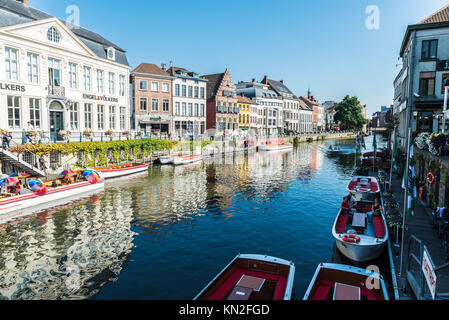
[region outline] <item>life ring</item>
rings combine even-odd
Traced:
[[[359,243],[361,239],[359,239],[361,238],[355,235],[347,235],[347,234],[342,236],[342,240],[345,242],[354,243]]]
[[[433,184],[435,181],[435,177],[433,173],[431,171],[427,176],[427,180],[429,184]]]

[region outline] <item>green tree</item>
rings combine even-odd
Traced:
[[[360,102],[357,97],[350,97],[348,94],[339,104],[336,108],[336,113],[334,117],[335,121],[340,123],[341,128],[344,130],[361,130],[365,124],[368,124],[368,120],[364,118],[362,112],[362,108],[360,108]]]

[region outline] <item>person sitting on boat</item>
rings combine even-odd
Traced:
[[[379,216],[381,215],[382,207],[378,199],[379,198],[375,198],[374,203],[372,207],[372,211],[374,216]]]
[[[351,209],[356,209],[357,205],[357,203],[351,193],[349,193],[347,197],[348,201],[347,201],[349,204]]]
[[[73,181],[71,177],[70,177],[68,173],[63,177],[62,181],[64,185],[65,184],[71,184]]]
[[[348,197],[345,196],[341,205],[341,208],[344,213],[353,214],[355,210],[351,208],[350,204],[348,202]]]

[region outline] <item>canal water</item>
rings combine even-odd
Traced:
[[[0,298],[9,299],[191,299],[239,253],[266,254],[294,261],[296,265],[294,291],[297,299],[302,299],[319,262],[334,262],[336,258],[331,229],[354,166],[354,140],[299,144],[293,152],[239,154],[207,160],[200,164],[179,167],[153,166],[148,174],[107,182],[105,192],[62,207],[58,207],[0,226]],[[337,143],[348,151],[340,157],[328,158],[322,150]]]

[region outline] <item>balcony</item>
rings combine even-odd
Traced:
[[[60,98],[65,98],[65,87],[57,86],[48,86],[48,95],[49,97]]]

